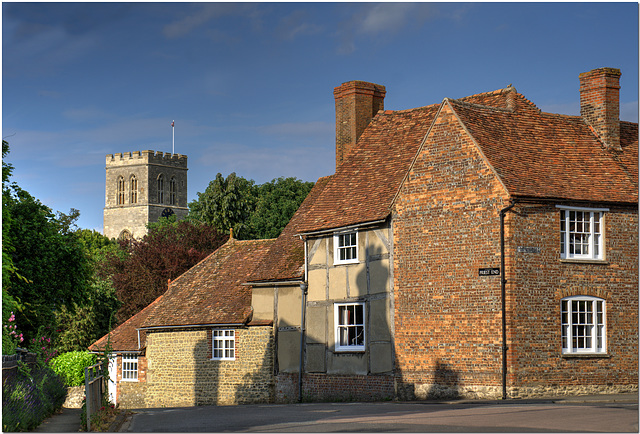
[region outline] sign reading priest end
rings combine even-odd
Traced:
[[[500,268],[479,268],[479,276],[499,276],[500,274]]]

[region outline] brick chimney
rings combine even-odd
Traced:
[[[610,68],[599,68],[579,75],[580,89],[581,115],[597,136],[609,150],[621,150],[620,143],[619,98],[619,81],[621,74],[620,69]]]
[[[336,168],[340,166],[346,156],[356,143],[358,139],[377,112],[384,109],[384,99],[386,91],[384,86],[362,81],[351,81],[334,88],[334,93],[336,112]]]

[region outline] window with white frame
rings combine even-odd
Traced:
[[[365,307],[363,302],[356,303],[340,303],[334,305],[335,339],[335,351],[365,351]]]
[[[604,213],[607,209],[591,209],[567,207],[560,210],[560,226],[561,238],[560,242],[561,250],[561,258],[566,259],[578,259],[599,260],[604,259]]]
[[[122,354],[122,381],[138,381],[138,356],[130,354]]]
[[[606,312],[605,300],[596,297],[586,296],[574,296],[561,299],[562,344],[562,354],[601,353],[606,353]]]
[[[335,233],[333,237],[334,249],[334,264],[339,264],[358,263],[358,235],[357,231],[350,231],[348,232],[343,232]]]
[[[235,360],[235,330],[231,329],[220,329],[216,330],[213,330],[212,337],[212,360]]]

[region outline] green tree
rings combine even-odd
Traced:
[[[315,183],[302,181],[292,177],[287,178],[281,177],[255,187],[256,205],[248,220],[248,225],[250,229],[250,237],[254,239],[265,239],[278,237],[311,189]]]
[[[247,223],[250,214],[255,207],[254,186],[254,180],[247,180],[232,173],[225,179],[219,172],[215,179],[211,181],[203,193],[198,193],[198,199],[189,203],[189,218],[210,225],[220,233],[229,234],[231,228],[235,238],[242,238],[248,235],[249,231]]]
[[[26,338],[32,338],[38,329],[55,324],[55,313],[63,306],[81,305],[88,298],[89,282],[91,271],[86,251],[72,231],[79,213],[72,209],[68,215],[59,213],[57,218],[49,208],[14,183],[8,184],[13,167],[4,161],[10,146],[3,140],[3,287],[8,295],[7,299],[17,307],[16,318]]]
[[[234,237],[240,239],[254,239],[273,238],[279,235],[313,186],[312,182],[304,182],[295,178],[287,178],[281,177],[260,185],[255,185],[254,180],[248,180],[231,173],[226,179],[218,172],[215,180],[211,181],[204,193],[198,193],[198,199],[189,203],[189,219],[210,224],[220,232],[229,233],[229,228],[233,228]]]

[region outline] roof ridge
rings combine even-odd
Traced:
[[[414,108],[398,110],[381,110],[377,113],[381,113],[386,115],[393,114],[403,114],[415,111],[419,111],[430,108],[436,107],[440,105],[440,103],[433,103],[435,104],[431,104],[424,106]]]
[[[514,91],[515,89],[516,88],[510,85],[505,88],[498,89],[491,91],[484,92],[476,94],[466,96],[461,98],[457,98],[457,100],[472,98],[477,98],[483,96],[494,95],[498,95],[498,94],[510,92],[513,88]]]
[[[494,106],[475,103],[471,103],[466,101],[461,101],[460,99],[456,99],[447,97],[445,97],[443,101],[452,102],[464,106],[476,108],[489,109],[501,112],[513,113],[513,110],[508,109]]]

